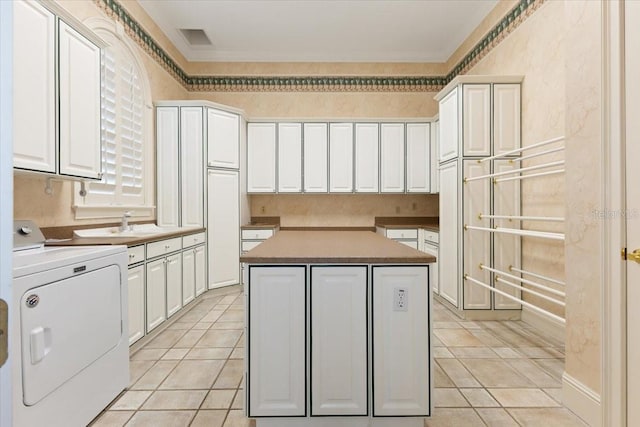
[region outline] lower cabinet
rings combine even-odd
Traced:
[[[145,335],[145,270],[144,265],[140,265],[128,269],[128,301],[129,345],[133,344]]]
[[[166,283],[165,266],[166,260],[163,258],[147,263],[146,268],[146,328],[147,334],[166,320]]]
[[[176,313],[182,306],[182,257],[180,253],[166,257],[166,283],[167,305],[167,318]]]
[[[194,248],[195,260],[195,293],[196,297],[200,295],[205,292],[207,285],[207,274],[206,265],[207,261],[206,254],[206,245],[201,245]]]
[[[205,245],[201,245],[194,248],[185,249],[182,254],[182,306],[186,305],[206,290],[206,254]]]

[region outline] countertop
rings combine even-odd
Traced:
[[[421,252],[370,231],[288,231],[284,230],[277,233],[272,237],[240,257],[241,262],[269,264],[302,263],[382,263],[423,264],[435,262],[436,258],[431,255]]]
[[[375,226],[390,229],[415,228],[420,228],[432,231],[439,232],[439,217],[375,217]]]
[[[86,238],[79,238],[63,239],[59,241],[49,241],[45,242],[45,246],[74,246],[97,245],[120,245],[133,246],[150,242],[188,235],[203,232],[207,229],[203,227],[186,227],[182,229],[165,233],[161,233],[140,237],[128,236],[130,237]]]
[[[269,228],[271,229],[275,229],[279,228],[280,224],[280,217],[251,217],[251,221],[248,223],[241,226],[241,229],[265,229]]]

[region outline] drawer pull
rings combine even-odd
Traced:
[[[129,254],[128,256],[130,260],[134,259],[135,257],[135,255],[133,254]]]
[[[164,247],[165,249],[169,249],[170,247],[170,245],[165,245]]]

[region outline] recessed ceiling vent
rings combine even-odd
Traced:
[[[212,45],[211,41],[206,34],[203,29],[179,29],[190,45],[195,46],[201,46]]]

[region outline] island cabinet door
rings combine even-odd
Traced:
[[[311,415],[367,415],[367,266],[324,267],[311,267]]]
[[[429,336],[430,330],[428,268],[424,266],[374,266],[372,275],[373,371],[373,416],[430,416],[430,369],[431,361]]]
[[[248,313],[248,417],[270,417],[306,416],[306,323],[305,319],[306,305],[306,270],[304,266],[268,267],[257,267],[249,266]]]

